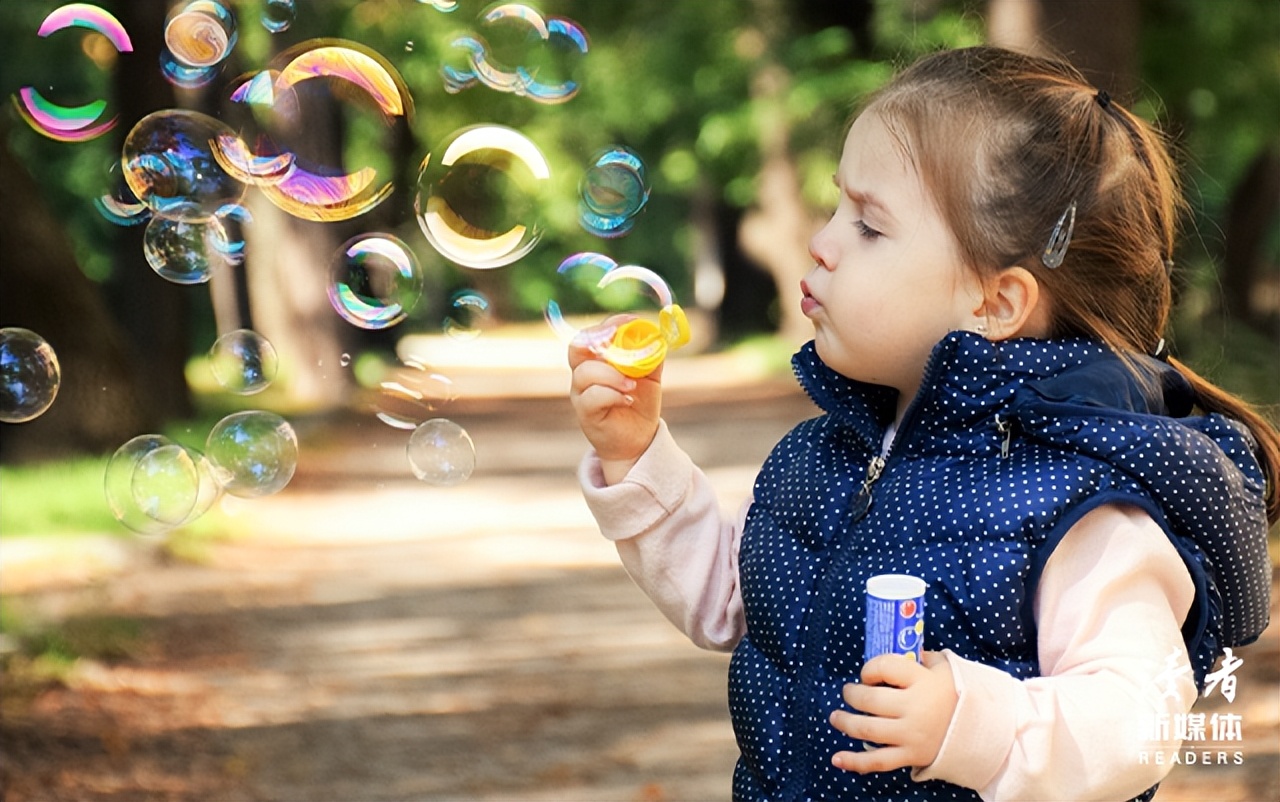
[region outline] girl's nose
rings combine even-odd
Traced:
[[[829,270],[833,269],[834,259],[829,259],[829,248],[825,246],[825,239],[824,235],[827,229],[828,223],[811,237],[808,244],[808,250],[809,254],[817,266]]]

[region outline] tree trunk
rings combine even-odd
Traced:
[[[38,186],[5,144],[0,149],[0,208],[7,210],[0,232],[0,286],[4,286],[0,322],[3,326],[28,328],[43,337],[56,352],[61,368],[61,386],[52,406],[40,417],[22,424],[0,424],[0,460],[10,462],[61,457],[79,453],[109,453],[135,435],[155,429],[158,419],[154,395],[131,364],[127,340],[105,304],[98,286],[81,272],[65,231],[45,201]],[[8,143],[8,131],[0,125],[0,143]],[[151,279],[165,283],[148,270]]]
[[[1137,86],[1137,60],[1141,19],[1139,0],[987,0],[988,36],[990,43],[1018,50],[1064,57],[1081,70],[1090,82],[1127,103]]]
[[[1280,145],[1274,143],[1264,147],[1251,162],[1244,175],[1233,191],[1226,213],[1221,277],[1223,306],[1226,313],[1260,329],[1273,328],[1278,317],[1276,308],[1266,309],[1257,300],[1260,282],[1269,271],[1271,282],[1277,282],[1276,272],[1280,265],[1267,265],[1266,239],[1280,209]]]

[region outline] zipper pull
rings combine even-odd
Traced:
[[[1003,435],[1004,437],[1001,447],[1001,457],[1006,458],[1009,456],[1014,425],[1012,421],[1002,418],[997,413],[995,420],[997,431]]]
[[[852,508],[852,517],[850,523],[860,520],[870,508],[872,500],[872,487],[881,475],[886,462],[884,456],[874,456],[870,462],[858,495],[855,499]]]

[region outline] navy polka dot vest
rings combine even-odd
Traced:
[[[1100,345],[1086,341],[1014,340],[996,344],[970,333],[954,332],[935,348],[922,385],[869,492],[863,486],[896,405],[896,391],[851,381],[824,366],[809,343],[792,360],[798,379],[826,415],[800,423],[776,446],[758,476],[738,559],[748,632],[733,654],[729,681],[730,709],[741,753],[734,780],[734,799],[910,800],[979,798],[973,791],[939,781],[912,783],[907,769],[861,776],[832,768],[830,755],[858,745],[828,725],[828,714],[842,705],[841,686],[857,677],[863,665],[864,580],[878,573],[911,573],[928,581],[926,649],[947,649],[1023,678],[1038,676],[1035,623],[1031,611],[1037,578],[1053,548],[1074,522],[1100,504],[1122,502],[1141,506],[1164,528],[1190,568],[1198,593],[1183,631],[1199,684],[1223,647],[1256,639],[1267,624],[1270,590],[1262,475],[1244,429],[1219,416],[1189,417],[1191,390],[1171,367],[1151,359],[1138,365],[1144,381]]]

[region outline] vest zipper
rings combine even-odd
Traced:
[[[872,487],[882,474],[886,461],[885,456],[877,455],[871,459],[857,496],[851,506],[851,517],[848,523],[852,525],[862,518],[870,508],[872,500]]]
[[[998,432],[1003,435],[1003,439],[1000,453],[1002,458],[1008,458],[1010,451],[1014,425],[1012,420],[1003,418],[998,413],[995,417],[995,424]]]

